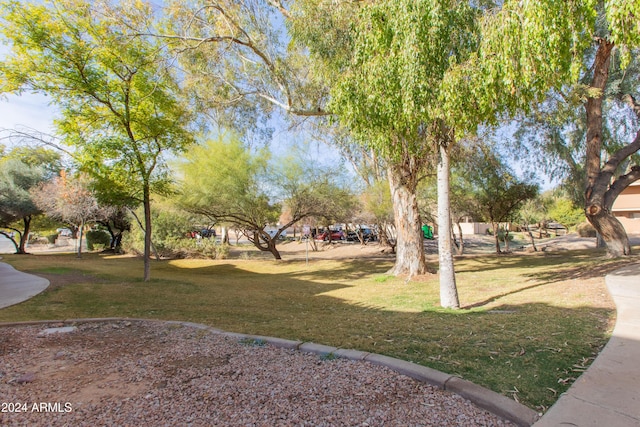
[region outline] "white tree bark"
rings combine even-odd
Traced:
[[[449,150],[447,144],[438,144],[437,185],[438,217],[438,241],[439,263],[440,301],[441,306],[447,308],[459,308],[459,302],[456,284],[453,259],[451,235],[450,194],[449,165]]]

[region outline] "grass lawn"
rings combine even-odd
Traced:
[[[279,261],[243,259],[223,260],[178,260],[153,262],[151,283],[142,283],[142,262],[138,258],[87,254],[80,260],[71,254],[9,255],[2,259],[20,270],[45,276],[53,283],[45,292],[24,303],[0,310],[0,322],[95,317],[130,317],[192,321],[234,332],[280,337],[379,353],[411,361],[457,375],[511,397],[532,408],[544,411],[578,377],[608,339],[616,312],[604,285],[603,275],[629,262],[609,259],[599,250],[580,250],[529,255],[498,256],[492,255],[469,256],[456,260],[458,288],[463,309],[455,311],[438,308],[438,280],[435,274],[410,281],[385,275],[392,262],[365,258],[303,261]]]

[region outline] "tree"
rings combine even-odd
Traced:
[[[476,205],[476,212],[482,215],[484,220],[491,223],[495,240],[496,253],[501,253],[499,238],[499,223],[507,222],[515,218],[515,214],[525,201],[532,199],[538,194],[538,186],[534,184],[528,184],[518,179],[513,173],[487,145],[480,145],[471,150],[465,163],[468,169],[466,179],[473,191]]]
[[[372,223],[376,225],[378,231],[380,243],[391,247],[395,253],[395,240],[390,238],[388,231],[393,225],[394,218],[393,213],[393,205],[388,181],[384,180],[377,180],[367,187],[365,191],[362,195],[362,200],[364,208],[365,217],[370,218]]]
[[[32,220],[34,216],[41,212],[34,202],[30,190],[51,176],[51,172],[60,166],[60,158],[55,152],[38,148],[34,149],[26,147],[15,147],[5,154],[3,149],[0,155],[0,227],[10,231],[0,230],[0,233],[12,241],[18,254],[25,254]]]
[[[207,217],[216,222],[228,223],[240,229],[258,249],[272,253],[275,259],[282,259],[276,245],[282,232],[304,218],[340,215],[344,205],[341,200],[351,200],[351,196],[331,181],[331,174],[322,174],[291,157],[274,165],[269,162],[270,155],[266,149],[250,152],[236,136],[211,141],[195,147],[186,154],[180,168],[183,179],[180,203],[187,210]],[[279,225],[277,230],[272,236],[266,231],[267,227],[278,223],[284,210],[288,213],[288,222]]]
[[[443,98],[456,94],[443,91],[443,82],[451,67],[467,58],[477,47],[477,19],[481,9],[471,7],[468,2],[451,0],[410,2],[389,0],[374,3],[356,2],[360,6],[353,25],[348,22],[353,14],[340,17],[348,9],[354,7],[350,1],[342,10],[334,11],[334,3],[324,9],[316,1],[302,2],[302,8],[307,7],[306,15],[295,32],[310,48],[312,57],[326,69],[323,75],[335,74],[337,80],[332,87],[329,109],[354,133],[362,144],[374,148],[385,161],[394,204],[398,241],[396,262],[393,273],[411,275],[426,273],[420,218],[416,196],[416,188],[429,157],[437,159],[438,182],[439,230],[450,230],[449,201],[449,151],[463,132],[473,128],[482,120],[467,112],[465,117],[461,112],[467,109],[467,102],[451,103],[444,109]],[[448,233],[439,237],[441,304],[446,307],[458,307],[450,237]],[[340,38],[348,47],[335,47],[335,38]],[[330,19],[315,20],[324,14],[334,18]]]
[[[640,46],[640,34],[635,17],[640,16],[640,4],[633,0],[597,2],[593,1],[550,1],[522,2],[513,0],[504,2],[500,11],[487,16],[483,25],[482,44],[478,54],[459,67],[474,78],[466,83],[461,74],[455,81],[460,84],[474,86],[476,93],[480,93],[478,108],[501,113],[530,113],[532,106],[543,102],[549,92],[562,93],[568,87],[582,102],[585,114],[584,160],[585,176],[585,213],[589,221],[605,240],[610,256],[629,255],[630,247],[625,230],[610,210],[617,196],[631,183],[640,178],[640,164],[629,165],[629,158],[640,149],[640,131],[636,126],[626,143],[603,160],[602,155],[605,142],[603,103],[613,67],[626,68]],[[627,88],[619,86],[618,97],[626,103],[626,107],[637,116],[640,111],[636,98],[637,88]]]
[[[167,185],[167,171],[164,165],[165,153],[181,151],[193,141],[187,129],[192,118],[180,98],[175,71],[171,68],[163,45],[153,38],[140,36],[124,23],[136,23],[138,27],[153,27],[154,12],[142,1],[90,2],[83,0],[52,0],[42,3],[2,2],[2,33],[11,45],[11,52],[0,66],[0,92],[17,92],[28,90],[47,94],[60,109],[62,116],[56,124],[66,143],[75,147],[82,170],[105,182],[143,205],[145,235],[144,280],[150,280],[151,212],[151,190],[160,191]]]
[[[548,210],[548,217],[563,225],[568,229],[575,226],[584,220],[584,212],[571,201],[570,199],[562,197],[555,197],[553,203]]]
[[[535,239],[531,230],[531,225],[535,224],[537,226],[540,238],[542,238],[542,231],[547,218],[547,208],[544,195],[539,195],[534,199],[529,199],[523,203],[519,211],[519,218],[523,228],[528,235],[534,252],[538,250],[535,244]]]
[[[34,215],[41,213],[33,201],[28,190],[46,178],[42,167],[29,166],[18,160],[1,161],[0,180],[0,227],[12,231],[10,232],[1,229],[0,233],[12,241],[16,249],[16,254],[26,254],[26,244],[30,230],[31,221]],[[22,228],[18,228],[18,222],[22,222]],[[19,239],[14,238],[16,232]]]
[[[242,135],[257,122],[257,118],[266,118],[275,106],[293,117],[308,117],[328,114],[322,108],[325,102],[326,88],[319,80],[308,79],[310,73],[305,50],[292,43],[285,27],[285,22],[292,16],[280,1],[247,0],[242,2],[226,1],[192,1],[176,0],[169,2],[166,30],[153,34],[167,41],[179,53],[178,58],[187,74],[188,86],[200,93],[199,100],[214,113],[223,127],[232,124]]]
[[[87,176],[68,176],[63,169],[58,177],[43,183],[31,190],[35,203],[45,214],[53,218],[69,224],[76,232],[76,236],[78,240],[77,257],[82,258],[82,243],[84,228],[87,223],[96,219],[102,215],[101,209],[94,194],[90,191]]]
[[[120,206],[111,206],[109,207],[103,207],[102,214],[96,218],[96,222],[105,227],[110,236],[110,240],[109,249],[115,253],[119,253],[121,251],[122,243],[122,239],[125,231],[131,231],[131,223],[126,209]],[[98,195],[98,201],[100,204],[100,199]]]

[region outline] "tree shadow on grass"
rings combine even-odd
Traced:
[[[640,259],[638,256],[621,259],[612,260],[603,258],[601,263],[591,265],[587,268],[580,266],[562,267],[562,264],[552,271],[542,272],[526,275],[525,276],[533,279],[542,281],[544,284],[553,283],[571,280],[585,280],[604,276],[622,268]]]
[[[484,300],[476,302],[472,304],[466,305],[460,308],[467,310],[476,308],[483,307],[500,299],[508,296],[513,295],[530,290],[545,286],[552,282],[542,282],[509,291],[494,295]]]

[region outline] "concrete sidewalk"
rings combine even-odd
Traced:
[[[8,264],[0,262],[0,309],[6,307],[20,303],[29,299],[45,290],[49,285],[49,281],[43,278],[34,275],[21,272],[16,270]]]
[[[617,322],[610,340],[592,364],[560,398],[534,426],[539,427],[564,426],[597,427],[605,426],[618,427],[636,427],[640,425],[640,264],[633,264],[606,276],[606,284],[617,308]]]

